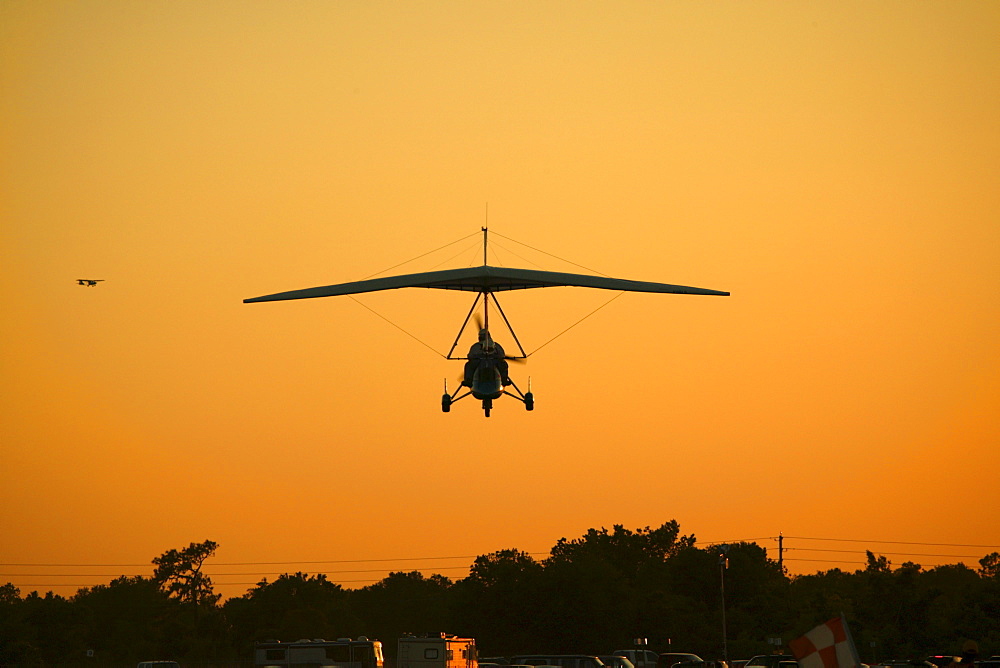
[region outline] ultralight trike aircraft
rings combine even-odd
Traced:
[[[446,358],[466,361],[463,377],[455,393],[448,393],[447,380],[441,402],[443,412],[449,412],[451,404],[470,395],[481,402],[486,417],[490,417],[493,401],[506,394],[522,402],[528,411],[534,410],[534,397],[529,384],[527,392],[522,392],[508,375],[508,361],[524,361],[527,356],[494,293],[504,291],[548,287],[570,286],[636,292],[729,296],[728,292],[700,288],[589,275],[489,266],[487,262],[488,229],[483,227],[483,262],[481,266],[402,275],[290,291],[247,299],[243,303],[290,300],[345,295],[412,287],[417,287],[476,292],[476,297]],[[489,305],[491,300],[519,349],[520,355],[507,355],[501,345],[494,341],[489,330]],[[473,319],[479,331],[478,341],[474,343],[466,357],[453,357],[454,349],[469,323]],[[482,301],[481,319],[476,309]]]

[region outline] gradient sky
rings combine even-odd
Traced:
[[[239,595],[264,572],[417,568],[460,578],[469,560],[361,563],[366,559],[462,557],[509,547],[544,553],[559,538],[618,523],[632,529],[675,519],[701,542],[757,538],[774,553],[776,535],[856,539],[855,544],[786,539],[792,572],[861,567],[865,548],[927,565],[976,560],[1000,547],[1000,517],[994,493],[1000,454],[1000,3],[982,1],[836,2],[45,2],[5,0],[0,4],[0,582],[64,594],[111,578],[73,574],[152,573],[151,558],[194,541],[216,540],[218,564],[282,562],[274,566],[211,566],[224,596]],[[396,270],[410,272],[480,263],[476,237],[488,212],[489,229],[551,255],[497,237],[490,263],[582,272],[552,255],[608,275],[731,291],[731,298],[626,294],[538,352],[513,377],[532,380],[536,411],[503,398],[488,420],[470,399],[441,414],[442,380],[460,369],[347,298],[246,305],[242,298],[359,279],[466,236],[470,239]],[[405,289],[359,299],[444,354],[471,303],[471,294]],[[565,287],[500,296],[529,353],[615,295]],[[330,573],[353,588],[384,573]],[[96,288],[78,287],[76,278],[105,278]]]

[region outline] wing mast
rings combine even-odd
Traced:
[[[484,323],[484,328],[488,330],[489,328],[489,321],[488,317],[489,313],[488,306],[488,297],[492,295],[492,292],[488,292],[484,290],[483,295]],[[482,229],[483,235],[483,267],[487,266],[488,262],[487,248],[488,242],[488,227],[484,226]]]

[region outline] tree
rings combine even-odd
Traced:
[[[268,639],[295,640],[299,638],[329,638],[361,635],[366,632],[361,622],[350,610],[346,592],[340,585],[330,582],[323,573],[313,576],[298,571],[295,575],[282,574],[272,583],[263,580],[241,598],[230,599],[224,604],[223,609],[236,645],[243,654],[249,651],[254,642]]]
[[[476,557],[467,578],[455,584],[453,591],[453,601],[459,613],[455,616],[469,624],[468,634],[476,638],[479,648],[487,648],[491,654],[514,654],[532,645],[534,639],[533,628],[524,623],[525,619],[539,619],[539,580],[543,570],[541,565],[525,552],[514,549],[505,549]]]
[[[397,639],[405,633],[444,629],[462,633],[463,629],[451,624],[449,591],[452,585],[451,580],[437,573],[426,578],[419,571],[406,572],[392,572],[381,581],[350,593],[350,605],[373,637]],[[395,646],[390,641],[384,649],[394,657]]]
[[[604,527],[599,531],[592,528],[580,538],[569,541],[565,538],[560,538],[552,549],[547,563],[556,563],[589,557],[603,560],[630,581],[634,581],[642,568],[648,565],[661,563],[681,550],[694,545],[694,536],[679,536],[679,524],[672,520],[655,529],[641,528],[633,532],[620,525],[614,525],[611,533]]]
[[[209,557],[213,556],[218,546],[214,541],[207,540],[201,543],[193,543],[179,551],[171,549],[151,561],[155,566],[154,579],[164,591],[181,602],[213,606],[220,597],[214,593],[211,580],[208,576],[201,572],[202,565]]]
[[[146,657],[171,654],[170,640],[164,637],[162,629],[172,607],[176,606],[154,579],[137,576],[121,576],[104,585],[80,589],[71,601],[78,611],[82,622],[79,631],[79,651],[93,650],[97,659],[103,662],[135,663]]]
[[[1000,579],[1000,553],[994,552],[985,556],[979,560],[980,567],[979,574],[984,578]]]

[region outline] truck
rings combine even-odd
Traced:
[[[478,668],[478,657],[474,638],[462,638],[444,633],[424,636],[405,636],[398,639],[396,663],[397,668]]]

